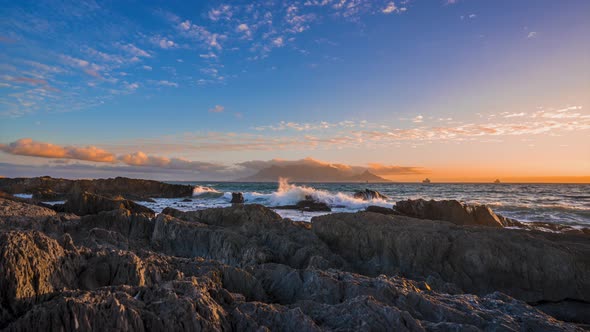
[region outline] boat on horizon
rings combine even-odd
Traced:
[[[497,179],[493,182],[496,184],[500,184],[502,182],[498,179]]]
[[[428,178],[425,179],[421,182],[425,184],[430,184],[431,182],[432,181]]]

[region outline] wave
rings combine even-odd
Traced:
[[[392,205],[386,201],[381,199],[365,200],[355,198],[348,194],[340,192],[334,193],[302,185],[296,185],[288,183],[288,180],[284,178],[279,178],[279,187],[277,191],[269,194],[262,194],[254,192],[244,194],[246,202],[257,201],[264,201],[266,205],[271,206],[293,205],[306,198],[310,198],[315,201],[322,202],[332,207],[352,209],[361,209],[371,205],[388,206]]]
[[[223,193],[216,190],[216,189],[204,186],[196,186],[193,188],[193,192],[192,196],[194,197],[203,198],[218,198],[223,196],[224,194]]]

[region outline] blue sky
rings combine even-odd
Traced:
[[[42,167],[57,160],[93,167],[120,166],[161,166],[164,172],[171,163],[123,162],[125,155],[141,152],[147,156],[213,163],[234,172],[242,161],[311,158],[352,165],[417,166],[448,180],[457,179],[451,170],[474,164],[487,177],[499,174],[583,176],[590,174],[589,115],[590,1],[372,1],[362,0],[224,1],[40,1],[2,1],[0,29],[0,128],[1,160],[11,172],[17,165]],[[57,147],[95,147],[116,156],[106,163],[89,157],[82,158],[38,152],[45,149]],[[498,153],[512,159],[512,168],[496,162]],[[192,178],[210,174],[198,167],[186,175]],[[560,156],[559,161],[546,157],[547,151]],[[424,176],[420,174],[398,174],[411,179]]]

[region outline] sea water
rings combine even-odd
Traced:
[[[231,206],[231,192],[242,192],[246,203],[256,203],[271,207],[294,204],[308,196],[318,201],[326,203],[331,207],[333,212],[353,212],[365,209],[369,205],[392,207],[396,201],[419,198],[440,200],[453,199],[469,203],[487,204],[498,214],[524,222],[547,222],[590,227],[590,184],[467,184],[433,183],[429,184],[415,183],[290,183],[283,180],[276,183],[204,182],[175,182],[194,186],[193,196],[190,202],[182,202],[183,198],[166,199],[162,198],[155,198],[155,202],[139,202],[159,212],[166,207],[172,207],[183,211],[209,208]],[[293,210],[276,210],[280,215],[294,220],[309,221],[314,216],[325,214],[327,212],[304,212]],[[379,191],[389,198],[366,201],[352,197],[355,192],[366,188]]]

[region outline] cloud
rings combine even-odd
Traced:
[[[210,109],[209,108],[209,112],[214,113],[219,113],[224,112],[225,108],[223,106],[219,105],[215,105],[215,107]]]
[[[282,37],[278,37],[276,38],[272,41],[272,42],[274,46],[278,47],[282,47],[284,45],[284,41]]]
[[[5,145],[0,145],[0,151],[15,155],[19,155],[49,158],[75,159],[80,160],[99,162],[112,162],[116,159],[113,154],[99,148],[91,146],[81,148],[72,146],[61,146],[48,143],[35,141],[29,138],[24,138]]]
[[[537,34],[537,32],[533,31],[532,31],[528,33],[527,36],[528,39],[535,38],[536,38]]]
[[[158,84],[156,85],[171,87],[177,87],[179,86],[178,83],[172,82],[165,80],[161,80],[155,83]]]
[[[382,13],[387,14],[393,13],[394,12],[398,12],[399,10],[395,4],[394,2],[389,2],[385,8],[383,10],[382,8]]]
[[[178,47],[178,45],[173,41],[169,39],[164,38],[160,38],[162,39],[156,40],[156,43],[160,48],[165,49],[169,49]]]
[[[413,118],[412,122],[417,123],[422,123],[423,121],[423,116],[421,115],[416,116],[415,118]]]
[[[133,56],[151,58],[151,55],[146,51],[138,47],[131,43],[125,44],[119,43],[115,44],[121,49],[129,54]]]

